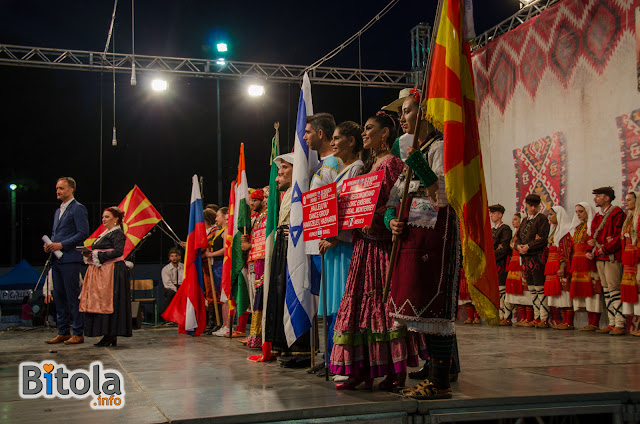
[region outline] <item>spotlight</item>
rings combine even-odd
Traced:
[[[158,79],[154,79],[151,84],[152,90],[155,91],[159,92],[166,91],[168,86],[167,81],[165,80]]]
[[[17,189],[17,185],[13,183],[9,185],[9,189],[12,191],[15,191]]]
[[[218,52],[227,52],[228,50],[227,44],[220,42],[222,43],[217,43],[216,47]]]
[[[253,97],[263,96],[264,92],[264,86],[260,85],[250,85],[248,89],[248,94]]]
[[[224,66],[226,63],[224,58],[219,58],[218,60],[217,58],[216,64],[219,65]]]

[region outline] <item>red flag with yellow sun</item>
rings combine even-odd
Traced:
[[[163,219],[162,217],[136,184],[118,206],[124,213],[124,218],[123,225],[127,240],[125,245],[124,252],[122,256],[126,258],[129,254],[146,234],[159,222]],[[84,244],[87,248],[107,229],[101,224],[85,241]]]

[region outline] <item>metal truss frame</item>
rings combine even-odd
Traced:
[[[471,43],[473,50],[483,47],[495,39],[495,38],[508,32],[532,18],[538,15],[551,6],[562,0],[534,0],[518,12],[494,27],[475,38]]]
[[[288,83],[301,83],[306,66],[230,61],[218,64],[216,60],[140,55],[95,52],[87,51],[0,44],[0,65],[72,70],[113,72],[130,73],[134,62],[136,72],[178,75],[188,77],[227,79],[250,79]],[[355,86],[385,88],[404,88],[412,85],[415,78],[414,72],[344,68],[322,66],[309,71],[309,77],[312,83],[328,85]]]

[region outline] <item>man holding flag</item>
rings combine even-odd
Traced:
[[[184,279],[171,303],[162,315],[165,320],[179,323],[179,333],[197,336],[203,332],[206,326],[206,315],[203,274],[200,249],[208,248],[208,243],[205,225],[199,184],[197,175],[193,175],[192,180],[192,188],[187,243],[185,248]]]
[[[284,192],[280,206],[278,218],[277,231],[273,253],[269,269],[269,277],[267,291],[268,295],[266,303],[264,330],[263,360],[269,360],[271,353],[271,348],[281,351],[287,351],[288,347],[284,331],[283,315],[285,307],[287,254],[290,231],[290,216],[292,189],[291,185],[294,159],[294,153],[287,153],[274,158],[274,162],[278,167],[277,183],[279,192]],[[277,192],[271,196],[278,196]]]
[[[404,396],[422,400],[452,398],[449,375],[455,336],[455,320],[457,309],[457,295],[460,276],[460,244],[462,248],[463,262],[471,296],[482,316],[490,323],[497,323],[498,287],[492,235],[488,217],[486,194],[475,110],[475,103],[468,45],[460,38],[464,28],[462,20],[462,0],[440,0],[441,12],[430,71],[428,96],[423,106],[426,116],[442,134],[433,131],[419,149],[410,148],[406,163],[420,180],[420,188],[410,188],[410,203],[409,212],[398,218],[394,207],[388,209],[385,219],[394,236],[400,238],[400,248],[394,269],[389,300],[390,315],[413,330],[424,334],[430,358],[429,377],[417,385],[403,391]],[[396,192],[400,191],[408,181],[396,185]],[[391,194],[389,206],[396,207]],[[424,275],[434,276],[425,281]],[[396,194],[395,203],[400,200]]]

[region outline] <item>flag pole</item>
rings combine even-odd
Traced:
[[[206,258],[207,260],[209,271],[210,278],[210,282],[212,290],[214,302],[214,308],[216,319],[216,325],[219,326],[221,325],[220,320],[220,314],[218,309],[217,300],[217,295],[214,282],[214,278],[212,270],[212,258]]]
[[[325,352],[324,357],[325,379],[327,381],[329,381],[329,370],[328,364],[330,360],[330,356],[331,352],[328,351],[329,341],[328,327],[327,318],[327,297],[325,277],[324,252],[321,256],[321,281],[323,301],[323,324],[324,336]]]
[[[423,100],[427,98],[427,88],[430,77],[432,59],[442,12],[443,0],[438,0],[438,4],[428,52],[428,59],[426,64],[425,73],[421,89]],[[392,249],[390,257],[389,267],[387,272],[383,294],[382,302],[386,303],[395,265],[398,250],[399,238],[394,235]],[[409,186],[413,176],[413,171],[408,166],[398,216],[398,220],[402,220],[407,206]],[[412,148],[416,151],[419,147],[419,135],[421,128],[422,119],[424,112],[423,108],[424,100],[419,103],[418,119],[416,121]]]
[[[180,238],[179,238],[169,225],[164,218],[161,221],[167,228],[170,232],[172,234],[167,234],[167,232],[163,230],[163,231],[166,234],[176,242],[179,243],[181,242]]]

